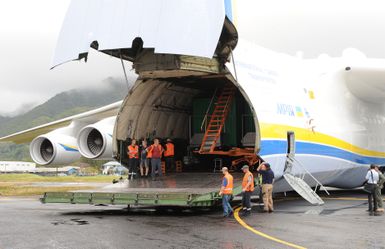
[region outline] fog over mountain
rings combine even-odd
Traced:
[[[104,80],[100,86],[95,88],[91,87],[85,87],[71,90],[60,93],[49,99],[49,100],[34,107],[28,111],[16,116],[0,116],[0,136],[4,136],[16,132],[49,122],[100,107],[123,99],[126,95],[128,91],[128,87],[124,78],[113,78],[111,77]],[[133,79],[131,77],[130,84],[133,84]]]

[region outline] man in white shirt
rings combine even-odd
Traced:
[[[376,190],[377,184],[379,180],[379,176],[375,168],[376,165],[372,164],[371,164],[366,176],[367,184],[368,184],[371,191],[368,194],[368,199],[369,207],[368,212],[377,211],[377,201],[374,195]]]

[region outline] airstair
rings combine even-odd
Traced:
[[[229,83],[224,87],[218,97],[212,114],[204,135],[199,152],[202,154],[215,152],[214,151],[217,143],[219,139],[226,120],[226,118],[231,108],[231,104],[233,99],[236,92],[236,89],[233,84]]]
[[[320,198],[316,192],[318,188],[323,190],[329,195],[329,193],[323,185],[297,160],[295,158],[295,147],[294,132],[288,132],[288,146],[287,155],[283,177],[284,177],[289,185],[301,196],[310,203],[314,205],[323,205],[324,201]],[[315,182],[316,184],[313,190],[304,180],[306,176],[309,176],[311,180]],[[296,176],[291,172],[294,166],[300,167],[298,171],[302,173],[298,176]]]

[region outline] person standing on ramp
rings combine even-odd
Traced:
[[[130,144],[127,148],[127,154],[129,159],[128,163],[129,169],[129,174],[128,178],[131,179],[132,179],[135,177],[137,170],[139,159],[139,148],[137,144],[136,146],[136,139],[132,139],[131,142],[131,146]]]
[[[161,161],[161,157],[163,152],[163,148],[162,147],[159,143],[159,139],[154,139],[154,141],[153,145],[152,145],[146,149],[148,153],[148,157],[151,158],[151,176],[153,181],[157,180],[156,179],[155,177],[156,175],[156,171],[157,171],[160,178],[162,175]]]

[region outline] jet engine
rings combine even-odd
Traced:
[[[79,146],[79,150],[82,156],[91,159],[102,159],[107,160],[112,159],[112,138],[113,128],[115,123],[116,117],[111,117],[102,120],[94,124],[86,126],[80,131],[77,139],[77,143]]]
[[[33,160],[38,164],[44,165],[53,164],[68,164],[73,162],[79,159],[81,155],[78,150],[76,144],[76,140],[74,137],[60,133],[60,131],[56,131],[36,137],[30,144],[30,153]]]

